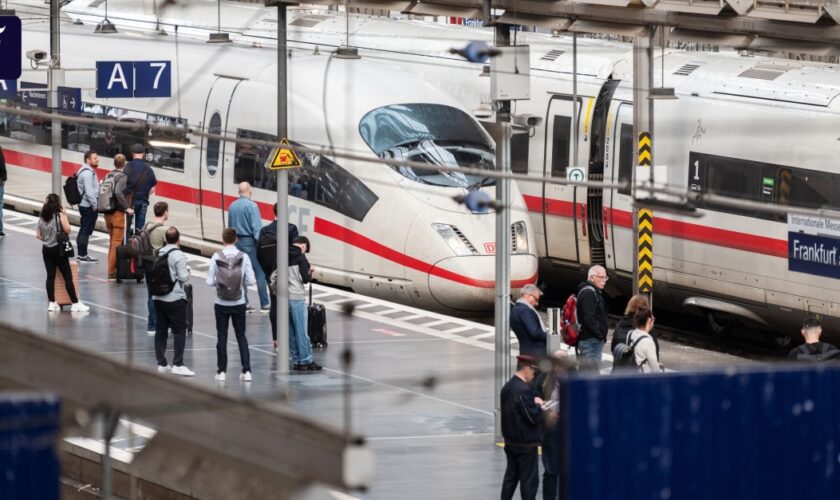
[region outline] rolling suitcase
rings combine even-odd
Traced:
[[[319,303],[313,303],[312,298],[312,287],[310,284],[309,291],[309,296],[308,317],[307,326],[309,339],[313,348],[325,348],[328,346],[327,335],[326,312],[324,305]]]
[[[59,306],[72,305],[72,302],[66,288],[65,282],[61,273],[56,269],[56,277],[54,283],[54,294],[56,302]],[[76,291],[77,297],[80,295],[80,291],[78,281],[78,274],[79,270],[78,263],[71,259],[70,264],[73,282]]]
[[[193,331],[193,289],[191,284],[187,283],[184,286],[184,291],[186,295],[186,335],[192,335]]]
[[[126,227],[123,240],[123,245],[118,246],[116,250],[116,258],[117,262],[116,271],[116,278],[118,283],[127,280],[136,280],[138,284],[142,282],[145,276],[142,258],[144,251],[142,247],[142,240],[138,237],[132,236],[128,238],[129,230],[128,224],[132,221],[131,217],[126,216]]]

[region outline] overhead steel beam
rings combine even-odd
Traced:
[[[87,407],[107,407],[126,415],[143,419],[158,431],[216,453],[288,478],[299,483],[321,483],[346,490],[367,487],[371,478],[372,458],[361,438],[348,439],[344,433],[285,408],[226,393],[144,368],[127,365],[103,355],[43,336],[8,326],[0,326],[0,378],[56,393],[64,400]]]

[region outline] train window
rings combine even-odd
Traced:
[[[147,164],[153,167],[163,168],[172,170],[183,171],[184,167],[185,149],[182,147],[168,147],[160,143],[170,141],[174,143],[182,142],[186,139],[187,119],[171,117],[163,115],[147,114],[147,123],[154,125],[170,127],[175,127],[179,131],[154,131],[154,140],[158,141],[156,145],[152,145],[148,139],[146,142],[146,151],[145,160]],[[151,135],[146,138],[151,139]]]
[[[632,124],[622,124],[620,130],[618,160],[619,164],[618,173],[618,182],[632,182],[632,173],[636,155],[634,145],[635,144]],[[619,189],[619,193],[627,195],[631,194],[631,187]]]
[[[495,170],[495,157],[492,145],[487,135],[473,118],[457,108],[435,104],[402,104],[380,107],[366,114],[360,122],[359,131],[366,144],[379,156],[386,159],[407,160],[451,167],[468,166],[491,170]],[[468,175],[455,171],[427,170],[398,165],[393,165],[394,170],[416,182],[437,186],[454,187],[487,186],[495,183],[493,178],[476,175]]]
[[[761,168],[753,163],[731,158],[717,157],[709,157],[706,162],[706,180],[705,193],[751,201],[761,201]],[[756,217],[757,213],[752,210],[721,206],[724,211],[735,214]]]
[[[306,153],[299,155],[303,164],[302,169],[290,171],[289,178],[290,185],[289,190],[290,195],[308,200],[361,222],[374,204],[378,201],[378,196],[374,193],[360,180],[333,161],[322,155]]]
[[[208,174],[212,177],[215,176],[219,166],[219,159],[221,148],[221,140],[213,138],[208,138],[206,152],[206,161]],[[219,112],[214,112],[210,119],[208,127],[208,133],[220,135],[222,131],[221,124],[221,118]],[[239,156],[239,147],[237,144],[237,159]]]
[[[566,177],[566,171],[569,165],[571,134],[571,118],[567,116],[554,115],[553,131],[552,150],[551,175],[554,177]]]
[[[234,170],[234,183],[249,182],[253,188],[276,191],[276,173],[266,168],[274,150],[273,146],[261,145],[254,145],[237,142],[235,151]],[[253,139],[277,142],[276,136],[264,133],[242,129],[237,129],[237,138]]]

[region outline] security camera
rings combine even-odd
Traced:
[[[30,50],[26,52],[27,58],[36,63],[42,61],[48,57],[48,53],[45,51],[37,49],[33,49],[35,50]]]
[[[513,123],[518,126],[523,127],[532,128],[538,126],[542,123],[542,118],[538,116],[527,114],[523,114],[519,115],[513,115]]]

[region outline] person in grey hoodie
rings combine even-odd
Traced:
[[[77,261],[81,262],[94,263],[99,261],[88,255],[88,241],[95,228],[98,216],[97,209],[97,198],[99,191],[99,182],[94,169],[98,168],[99,161],[98,154],[93,150],[88,150],[84,155],[84,163],[77,172],[76,177],[77,186],[83,200],[79,203],[80,225],[77,237]]]

